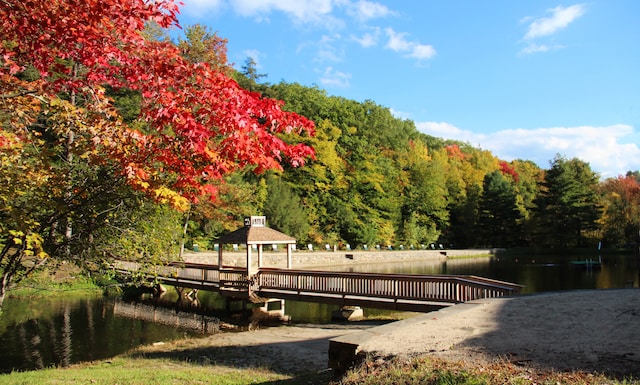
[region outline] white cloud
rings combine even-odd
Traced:
[[[412,57],[419,59],[429,59],[437,54],[434,48],[430,45],[417,44],[412,47],[412,50],[409,56]]]
[[[351,74],[346,73],[339,71],[334,70],[330,65],[323,72],[320,80],[321,84],[325,86],[339,88],[346,88],[350,86]]]
[[[415,125],[422,132],[438,137],[463,141],[490,151],[499,158],[509,160],[520,158],[535,161],[541,168],[548,168],[550,162],[557,153],[569,158],[575,157],[589,163],[593,170],[600,173],[603,178],[616,176],[625,173],[630,170],[640,170],[640,148],[637,144],[640,133],[636,133],[632,126],[621,124],[599,127],[593,126],[559,127],[531,129],[518,129],[504,130],[488,134],[477,134],[444,122],[422,122]]]
[[[252,58],[255,64],[256,69],[258,69],[262,68],[261,61],[261,59],[260,61],[262,55],[260,51],[256,49],[248,49],[243,51],[244,57],[246,61],[246,58]],[[244,60],[243,63],[244,65]]]
[[[418,130],[427,134],[438,137],[463,141],[471,143],[471,137],[475,136],[476,137],[481,136],[470,131],[464,131],[449,123],[443,122],[416,122],[416,126]]]
[[[520,22],[528,24],[527,31],[522,41],[527,45],[519,52],[523,54],[532,54],[552,51],[565,48],[564,45],[557,44],[539,43],[541,39],[549,40],[549,37],[566,28],[574,21],[586,13],[586,4],[578,4],[567,7],[558,6],[547,10],[551,15],[547,17],[534,18],[526,17]]]
[[[351,39],[356,42],[361,46],[365,48],[373,47],[377,45],[380,32],[380,28],[374,27],[371,32],[367,32],[360,37],[354,36],[356,35],[351,35]]]
[[[341,41],[341,35],[335,35],[331,36],[329,35],[323,35],[317,43],[313,45],[316,49],[316,56],[313,61],[320,62],[330,61],[333,62],[338,62],[342,61],[345,54],[344,50],[336,46],[335,43]]]
[[[583,15],[586,10],[586,4],[577,4],[564,8],[566,7],[559,6],[547,10],[547,12],[551,13],[551,16],[534,19],[529,25],[527,32],[524,38],[528,40],[550,35],[554,34],[559,31],[567,27],[571,23]]]
[[[531,44],[522,49],[521,53],[527,54],[531,54],[541,52],[546,52],[550,50],[551,49],[548,45],[542,44]]]
[[[326,15],[330,14],[333,11],[332,0],[234,0],[229,2],[231,6],[239,15],[250,17],[255,17],[261,19],[265,18],[271,11],[279,11],[284,13],[293,19],[299,22],[316,22]]]
[[[386,48],[390,49],[396,52],[404,52],[408,54],[405,56],[421,59],[428,59],[436,55],[436,50],[430,45],[426,45],[407,40],[407,33],[397,32],[391,28],[386,28],[385,31],[389,39],[387,43]]]
[[[184,13],[194,17],[200,17],[208,14],[214,12],[220,12],[225,6],[224,0],[181,0],[185,4],[180,9]]]
[[[346,2],[345,4],[347,8],[347,14],[362,22],[364,22],[372,19],[386,17],[395,13],[382,4],[365,0],[361,0],[354,3],[350,2]]]
[[[411,49],[412,43],[405,39],[406,33],[400,33],[395,31],[391,28],[386,28],[385,31],[389,39],[386,47],[394,51],[399,52],[404,51],[408,51]]]

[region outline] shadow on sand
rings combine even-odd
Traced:
[[[459,343],[456,347],[491,357],[502,357],[516,364],[562,371],[571,369],[605,374],[616,377],[640,378],[640,289],[612,289],[559,292],[525,296],[503,302],[494,317],[498,325],[491,330],[485,330]]]

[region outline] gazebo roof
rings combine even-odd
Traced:
[[[245,244],[249,245],[258,244],[296,244],[296,239],[295,238],[270,228],[259,226],[249,224],[230,233],[224,235],[217,239],[216,243],[223,244]]]

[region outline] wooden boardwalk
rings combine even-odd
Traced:
[[[340,272],[270,268],[259,268],[256,273],[249,275],[246,268],[187,263],[174,263],[166,266],[153,267],[153,271],[143,271],[150,278],[155,278],[167,284],[197,289],[218,291],[225,296],[250,300],[254,302],[264,302],[270,299],[277,299],[336,304],[343,306],[360,306],[376,308],[417,311],[429,311],[439,308],[478,299],[507,296],[519,293],[522,286],[506,282],[473,276],[439,275],[418,275]],[[133,262],[118,261],[114,266],[117,271],[123,274],[130,274],[139,270],[140,264]]]

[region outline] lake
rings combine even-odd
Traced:
[[[170,308],[139,305],[105,297],[48,299],[21,301],[7,298],[0,322],[0,373],[14,370],[30,370],[53,366],[64,366],[79,362],[110,358],[141,345],[181,338],[197,336],[219,330],[218,318],[224,308],[224,301],[216,293],[200,292],[198,296],[202,306],[194,313],[187,313]],[[444,261],[423,261],[359,264],[321,269],[360,272],[474,275],[522,284],[524,294],[549,291],[640,287],[640,268],[637,257],[633,253],[602,256],[602,264],[593,268],[572,265],[578,259],[570,256],[535,256],[524,254],[519,256],[466,259],[451,259]],[[287,301],[285,308],[293,323],[331,323],[331,312],[338,309],[336,305],[332,305]],[[166,301],[170,304],[178,298],[174,290],[169,290]],[[388,311],[365,309],[365,315],[383,314]],[[595,254],[591,259],[600,261]],[[163,321],[154,323],[151,319]]]

